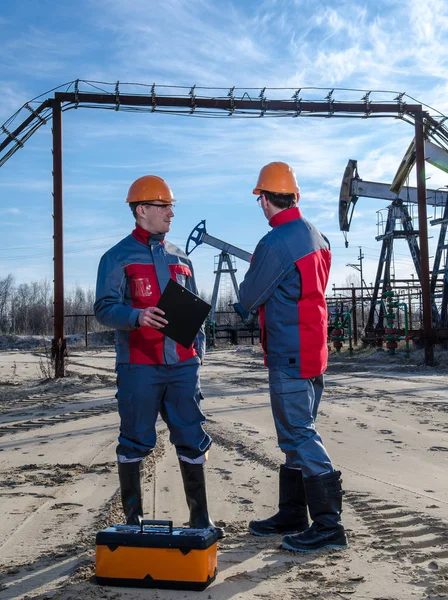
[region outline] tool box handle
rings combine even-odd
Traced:
[[[141,533],[145,532],[144,531],[144,527],[145,525],[152,526],[160,526],[167,527],[169,528],[169,532],[171,535],[173,528],[173,521],[171,520],[141,520],[140,524],[141,526]]]

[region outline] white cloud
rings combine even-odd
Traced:
[[[18,181],[6,181],[0,182],[0,188],[24,190],[43,191],[50,191],[51,193],[52,185],[51,177],[49,174],[48,180],[36,181],[25,179]]]
[[[0,210],[0,214],[6,214],[17,215],[21,214],[20,210],[16,208],[10,208],[8,209],[4,209]]]

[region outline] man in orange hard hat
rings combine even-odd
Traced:
[[[250,521],[249,530],[253,535],[266,536],[284,533],[283,547],[292,551],[309,552],[328,547],[343,548],[348,545],[341,519],[342,503],[341,472],[335,470],[315,425],[318,407],[324,387],[323,374],[327,366],[327,312],[325,293],[330,268],[331,256],[328,242],[315,227],[304,219],[297,205],[300,193],[294,172],[290,166],[282,162],[272,162],[262,168],[255,188],[253,192],[272,229],[257,245],[248,271],[240,287],[240,302],[248,312],[258,308],[266,366],[269,370],[269,382],[271,405],[280,448],[285,454],[285,464],[279,468],[279,511],[268,519]],[[307,507],[312,519],[311,527],[308,522]]]
[[[127,524],[138,525],[143,517],[143,490],[144,458],[152,452],[156,443],[156,422],[159,412],[169,427],[171,442],[175,445],[190,513],[190,526],[194,528],[215,527],[208,514],[205,481],[204,466],[211,439],[203,428],[205,418],[200,407],[199,365],[205,350],[205,336],[201,329],[190,348],[184,348],[159,331],[167,322],[162,311],[156,305],[169,280],[173,279],[194,293],[197,289],[191,261],[182,250],[165,240],[174,216],[174,199],[171,189],[162,178],[148,174],[136,180],[129,189],[127,200],[136,221],[135,230],[104,254],[99,264],[95,307],[95,314],[99,322],[116,330],[117,401],[120,418],[120,431],[117,449],[118,469],[123,507]],[[218,536],[222,537],[222,530],[217,528]]]

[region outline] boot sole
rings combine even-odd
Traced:
[[[294,547],[283,541],[282,546],[285,549],[296,552],[309,553],[314,553],[324,549],[346,549],[350,546],[348,543],[344,544],[328,544],[312,549],[306,549]]]
[[[248,527],[248,530],[250,534],[260,537],[272,537],[281,535],[282,536],[287,535],[291,535],[299,533],[304,530],[293,530],[281,532],[265,533],[261,533],[252,529],[252,528]]]

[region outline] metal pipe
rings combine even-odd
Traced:
[[[204,97],[195,96],[193,107],[191,96],[146,95],[81,93],[67,92],[55,92],[55,98],[63,103],[84,104],[101,104],[112,105],[118,102],[120,106],[139,106],[177,108],[185,108],[192,112],[198,109],[212,109],[225,111],[246,110],[269,112],[270,111],[289,111],[293,113],[319,113],[326,116],[330,114],[347,112],[365,114],[367,105],[363,102],[355,102],[301,101],[299,106],[295,100],[265,100],[245,98],[240,98]],[[393,113],[403,115],[417,113],[422,110],[422,104],[407,104],[371,102],[368,107],[369,114]]]
[[[50,99],[46,99],[41,105],[34,109],[32,114],[26,119],[12,132],[6,137],[4,141],[0,143],[0,153],[5,148],[12,142],[16,140],[17,136],[29,125],[31,124],[42,111],[51,106],[53,101]]]
[[[352,335],[352,329],[351,318],[356,311],[356,306],[353,310],[353,306],[346,314],[346,316],[348,327],[349,350],[349,356],[353,356]]]
[[[423,112],[415,113],[415,135],[416,157],[417,192],[418,200],[418,213],[421,267],[421,282],[423,317],[423,331],[425,354],[425,364],[431,367],[434,363],[434,350],[433,346],[434,334],[432,327],[432,316],[430,292],[430,278],[427,215],[425,168],[424,139],[424,116]]]
[[[352,310],[353,328],[353,333],[354,345],[357,346],[358,344],[357,320],[356,294],[356,292],[354,288],[352,288],[352,307],[351,312]]]
[[[406,348],[405,353],[406,358],[409,358],[409,332],[408,311],[408,307],[406,303],[403,302],[398,304],[398,307],[403,306],[404,308],[405,330],[405,344]]]
[[[413,330],[412,329],[412,310],[411,295],[409,286],[409,282],[408,281],[407,293],[408,297],[409,313],[409,329]]]
[[[54,250],[54,337],[52,341],[52,357],[54,361],[55,378],[65,377],[65,369],[64,360],[66,353],[66,342],[64,334],[64,285],[63,250],[63,201],[62,148],[62,111],[61,102],[56,100],[52,102],[53,122],[52,134],[53,138],[53,190]]]

